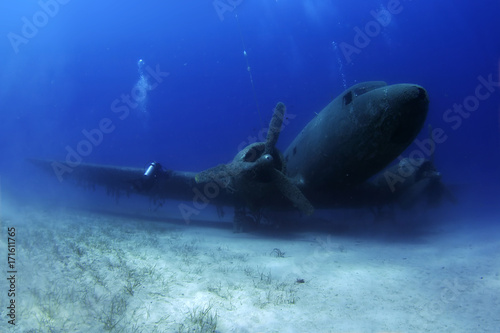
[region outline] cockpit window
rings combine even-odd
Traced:
[[[352,91],[349,91],[348,93],[344,95],[343,100],[344,105],[349,105],[352,101],[353,100]]]

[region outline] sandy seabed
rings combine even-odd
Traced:
[[[449,224],[415,237],[391,238],[355,233],[314,231],[233,233],[231,227],[223,228],[200,224],[192,225],[75,210],[45,210],[26,207],[2,213],[0,247],[4,277],[0,286],[1,315],[0,331],[34,332],[344,332],[498,332],[500,325],[500,228],[474,230]],[[8,324],[7,227],[16,228],[16,309],[15,326]]]

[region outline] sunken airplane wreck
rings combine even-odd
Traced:
[[[425,89],[415,84],[402,84],[388,85],[384,82],[375,81],[356,84],[332,101],[308,123],[282,154],[276,147],[285,113],[285,105],[279,102],[274,110],[265,142],[253,143],[237,153],[232,162],[216,166],[198,173],[166,170],[158,163],[154,162],[146,169],[117,166],[82,164],[74,168],[68,168],[62,161],[32,160],[34,164],[57,174],[64,167],[69,170],[64,176],[85,184],[104,186],[111,195],[134,193],[162,201],[169,199],[187,201],[179,205],[180,213],[186,221],[210,203],[219,209],[226,205],[235,207],[234,222],[235,231],[245,231],[258,223],[261,210],[297,210],[306,215],[313,214],[314,209],[353,207],[379,208],[396,202],[405,207],[426,194],[444,192],[439,175],[430,160],[414,160],[404,159],[387,171],[380,173],[410,145],[422,128],[427,115],[429,100]],[[413,166],[413,172],[401,176],[400,169]]]

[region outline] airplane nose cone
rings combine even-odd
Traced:
[[[410,143],[418,134],[422,127],[427,115],[429,100],[426,90],[418,85],[403,84],[394,86],[393,91],[390,95],[389,102],[394,113],[391,122],[387,129],[392,132],[390,137],[390,141],[395,144],[401,144],[405,145]]]
[[[419,98],[424,100],[424,99],[428,101],[428,99],[427,92],[422,87],[418,87],[419,94]]]

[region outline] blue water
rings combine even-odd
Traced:
[[[465,1],[439,0],[298,0],[110,1],[42,0],[38,1],[3,1],[0,5],[0,229],[17,228],[18,270],[17,320],[23,331],[140,331],[185,331],[191,313],[205,307],[218,311],[220,332],[381,331],[497,332],[499,301],[498,229],[500,194],[500,4],[499,0]],[[248,234],[233,234],[227,224],[220,230],[205,220],[218,221],[215,209],[201,211],[201,230],[186,224],[173,227],[165,216],[181,220],[176,202],[158,208],[142,197],[121,198],[118,204],[102,190],[88,191],[40,170],[26,160],[31,158],[65,160],[71,151],[81,151],[79,163],[143,167],[156,160],[169,170],[200,171],[231,160],[241,147],[256,140],[269,123],[276,102],[285,102],[290,117],[276,146],[283,151],[307,123],[334,98],[358,82],[417,83],[427,90],[430,101],[428,118],[417,140],[428,139],[427,126],[442,130],[446,138],[436,145],[435,162],[445,185],[457,200],[456,205],[445,200],[438,208],[419,205],[415,211],[398,212],[390,223],[376,224],[369,210],[320,210],[307,220],[292,212],[304,229],[267,229]],[[2,284],[0,332],[7,331],[7,307],[6,285]],[[123,308],[117,319],[102,317],[118,302]],[[411,157],[422,149],[414,142],[400,157]],[[7,257],[6,231],[2,233],[0,256]],[[123,288],[137,278],[135,294]],[[231,222],[233,212],[226,209],[225,222]],[[271,255],[275,250],[286,252],[283,258]],[[284,286],[288,286],[291,297],[286,297]],[[268,295],[277,297],[273,304]]]
[[[461,193],[481,192],[485,200],[498,201],[498,195],[492,195],[500,180],[500,130],[499,87],[495,85],[468,116],[444,120],[446,110],[474,95],[480,76],[498,83],[500,48],[496,21],[500,8],[498,1],[482,1],[473,5],[464,1],[400,1],[352,1],[347,4],[330,1],[233,1],[235,8],[227,5],[229,1],[189,3],[152,1],[141,3],[54,1],[20,4],[2,3],[0,26],[3,36],[0,46],[0,143],[2,183],[21,193],[37,183],[40,176],[24,159],[31,158],[65,159],[68,147],[75,149],[84,136],[81,131],[98,128],[103,117],[110,120],[110,130],[81,161],[87,163],[144,166],[155,159],[169,169],[197,171],[231,160],[242,142],[247,142],[268,124],[275,103],[281,100],[295,117],[282,133],[277,146],[283,150],[307,122],[332,99],[354,83],[370,80],[384,80],[390,84],[408,82],[423,85],[431,96],[427,124],[444,129],[448,139],[437,147],[436,162],[445,183],[459,185]],[[124,107],[121,95],[139,93],[141,100],[125,112],[113,112],[112,105]],[[370,36],[356,52],[348,54],[339,46],[355,45],[357,32],[371,29]],[[162,73],[159,82],[146,68]],[[419,138],[428,136],[425,128]],[[406,155],[416,148],[410,146]]]

